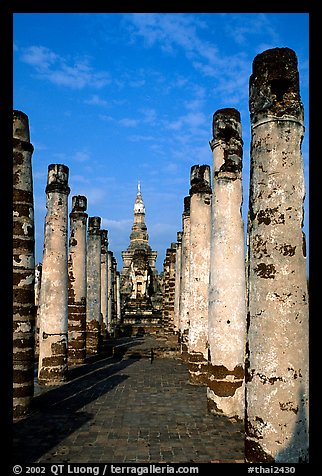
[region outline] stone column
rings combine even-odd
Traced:
[[[171,243],[171,247],[166,250],[166,257],[164,261],[164,284],[163,317],[163,326],[166,333],[172,334],[174,330],[174,306],[175,284],[175,269],[176,247],[176,243]]]
[[[42,279],[40,297],[39,318],[40,322],[39,343],[39,359],[38,382],[42,385],[57,385],[66,379],[67,365],[67,342],[68,320],[68,239],[67,235],[68,223],[68,197],[70,190],[68,186],[68,178],[69,170],[67,166],[60,164],[50,164],[48,168],[48,177],[46,191],[46,202],[47,212],[45,220],[43,257],[42,264]]]
[[[87,208],[87,197],[78,195],[72,197],[72,210],[70,214],[70,233],[69,248],[68,271],[69,278],[68,283],[68,361],[69,365],[77,365],[85,362],[86,352],[86,255],[86,228],[88,215],[84,212]]]
[[[108,265],[107,261],[108,243],[108,231],[102,228],[101,233],[101,312],[102,318],[101,331],[102,339],[105,341],[107,332],[107,323],[108,319],[107,315],[108,311]]]
[[[112,303],[112,321],[113,329],[115,330],[117,315],[117,297],[116,282],[117,264],[116,259],[112,252],[112,286],[113,290],[112,294],[113,298]]]
[[[112,329],[113,304],[113,268],[112,264],[113,254],[111,251],[108,251],[107,256],[107,276],[108,298],[107,319],[107,329],[108,335],[111,335]]]
[[[182,242],[182,232],[177,232],[176,254],[175,263],[175,284],[174,307],[174,332],[179,336],[179,309],[181,289],[181,264]]]
[[[87,283],[86,306],[86,353],[91,355],[99,353],[100,333],[101,311],[101,235],[100,231],[101,219],[100,217],[89,217],[88,222],[87,255]]]
[[[14,418],[18,418],[28,413],[34,390],[34,338],[35,316],[35,295],[34,291],[35,271],[35,261],[34,250],[35,246],[34,229],[34,215],[32,169],[31,159],[34,148],[30,142],[28,116],[22,112],[15,110],[13,114],[13,414]]]
[[[213,139],[210,143],[213,155],[212,203],[211,212],[212,225],[211,234],[208,332],[209,348],[208,387],[207,391],[208,407],[213,412],[243,420],[245,407],[244,403],[245,397],[244,363],[245,357],[246,331],[246,289],[245,270],[244,229],[241,211],[242,201],[242,146],[240,115],[236,109],[220,109],[214,114],[213,123]]]
[[[190,383],[203,384],[207,384],[208,344],[208,297],[209,285],[210,251],[211,213],[211,202],[210,169],[208,165],[196,165],[191,168],[190,182],[191,181],[190,195],[191,197],[190,210],[190,272],[189,285],[190,289],[189,306],[189,315],[190,321],[188,343],[188,364],[190,379]]]
[[[182,235],[182,247],[181,266],[182,270],[181,275],[181,287],[179,309],[179,335],[181,355],[182,358],[185,362],[187,360],[188,346],[189,320],[189,313],[190,291],[189,283],[190,273],[190,200],[190,196],[186,196],[184,199],[184,210],[182,216],[182,226],[183,230]]]
[[[169,321],[169,312],[168,308],[169,298],[169,273],[170,269],[169,258],[169,248],[167,248],[166,253],[166,255],[163,264],[163,269],[162,302],[162,326],[164,331],[168,331]]]
[[[36,315],[35,322],[35,357],[36,361],[38,360],[39,356],[39,307],[40,297],[41,283],[42,267],[42,263],[38,263],[35,268],[35,306],[36,309],[35,314]]]
[[[121,304],[120,285],[120,272],[116,271],[116,313],[117,323],[119,324],[121,321]]]
[[[250,111],[252,132],[250,192],[249,202],[248,319],[246,394],[246,460],[250,462],[272,462],[287,463],[306,462],[308,458],[308,300],[306,275],[305,240],[302,230],[303,219],[304,177],[301,144],[304,132],[303,121],[303,107],[300,96],[297,58],[294,52],[287,48],[274,48],[255,56],[250,83]]]

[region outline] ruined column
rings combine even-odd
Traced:
[[[116,259],[112,252],[112,286],[113,290],[112,294],[113,298],[112,303],[112,321],[113,329],[115,330],[116,323],[117,317],[117,295],[116,282],[117,264]]]
[[[99,353],[101,313],[101,235],[100,231],[101,219],[100,217],[89,217],[88,222],[87,253],[87,282],[86,305],[86,353],[90,355]]]
[[[306,275],[305,240],[302,230],[303,219],[304,175],[301,147],[304,132],[303,119],[303,107],[300,96],[297,58],[294,52],[288,48],[274,48],[255,56],[250,83],[250,112],[252,132],[250,192],[249,202],[248,319],[246,394],[246,460],[250,462],[274,462],[287,463],[306,462],[308,458],[308,299]]]
[[[102,318],[101,329],[101,335],[103,340],[105,340],[107,335],[107,323],[108,317],[107,319],[108,307],[108,264],[107,260],[108,242],[108,231],[104,229],[100,230],[101,234],[101,314]]]
[[[163,262],[163,272],[162,295],[162,326],[164,330],[168,329],[169,315],[168,307],[169,295],[169,271],[170,267],[169,262],[169,249],[167,249],[165,258]]]
[[[166,257],[164,261],[164,281],[163,304],[163,327],[166,332],[172,334],[174,329],[174,306],[175,284],[175,267],[176,247],[176,243],[171,243],[171,247],[166,250]]]
[[[121,304],[120,285],[120,272],[116,271],[116,315],[117,323],[119,324],[121,321]]]
[[[42,279],[40,297],[39,318],[40,322],[39,343],[39,359],[38,382],[42,385],[53,385],[58,384],[66,379],[67,365],[68,301],[68,239],[67,235],[68,223],[68,197],[70,190],[68,186],[68,178],[69,170],[67,166],[60,164],[50,164],[48,168],[48,177],[46,191],[46,205],[47,211],[44,230],[44,242],[42,266]]]
[[[86,355],[86,258],[86,230],[88,214],[84,212],[87,208],[87,197],[78,195],[72,197],[72,210],[70,214],[70,234],[69,245],[68,274],[69,278],[68,283],[68,361],[69,365],[75,365],[84,363]]]
[[[202,384],[207,384],[208,344],[208,300],[209,280],[210,258],[211,204],[210,169],[209,165],[196,165],[191,168],[190,180],[191,184],[190,193],[191,198],[190,207],[190,270],[189,285],[190,289],[189,306],[189,313],[188,360],[189,375],[191,383]]]
[[[35,295],[34,291],[35,271],[35,264],[34,209],[31,157],[34,149],[30,141],[28,116],[22,112],[15,110],[13,114],[13,414],[14,418],[19,418],[28,413],[34,390],[34,338],[35,316]]]
[[[208,322],[209,358],[207,395],[208,401],[208,407],[211,411],[244,420],[245,396],[244,364],[245,356],[246,332],[246,290],[244,240],[244,229],[241,211],[242,201],[242,144],[240,114],[236,109],[219,109],[213,116],[213,139],[210,143],[213,155],[212,201],[211,214],[212,225],[211,234],[210,259],[209,310]]]
[[[182,270],[181,275],[181,287],[179,307],[179,335],[181,356],[184,361],[187,361],[188,349],[189,318],[190,286],[189,288],[190,268],[190,202],[191,200],[189,195],[184,198],[184,210],[182,216],[182,247],[181,266]]]
[[[174,332],[179,336],[179,309],[181,289],[181,264],[182,242],[182,232],[177,232],[176,254],[175,263],[175,284],[174,307]]]
[[[35,267],[35,287],[34,285],[35,293],[35,331],[35,359],[38,360],[39,354],[39,307],[40,297],[41,283],[42,267],[42,263],[38,263]]]
[[[112,329],[113,304],[113,264],[112,266],[113,253],[110,251],[108,251],[107,256],[107,283],[108,297],[107,318],[107,331],[109,336],[111,335]]]

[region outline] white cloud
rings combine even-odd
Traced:
[[[156,140],[154,136],[150,135],[142,135],[136,134],[128,137],[128,140],[132,142],[140,142],[144,141],[147,142],[154,141]]]
[[[85,162],[90,160],[90,158],[91,158],[89,153],[85,151],[78,151],[73,155],[72,159],[78,162]]]
[[[135,127],[139,124],[139,120],[138,119],[128,118],[123,118],[118,121],[120,125],[127,127]]]
[[[88,99],[83,102],[90,105],[104,106],[107,106],[108,104],[108,102],[107,101],[103,99],[99,96],[95,94],[96,95],[93,95]]]
[[[245,13],[244,15],[238,15],[230,14],[226,19],[224,25],[227,32],[236,43],[241,46],[249,45],[255,36],[261,35],[262,37],[266,37],[266,41],[272,44],[278,44],[280,40],[279,36],[274,29],[269,18],[269,14],[260,13],[250,14]]]
[[[106,190],[105,188],[91,187],[93,188],[88,187],[87,186],[85,195],[87,196],[89,206],[96,205],[101,203],[105,200],[106,196]]]
[[[167,13],[163,14],[145,13],[139,14],[132,14],[129,18],[135,28],[133,32],[134,36],[140,36],[144,38],[145,42],[148,47],[158,43],[163,51],[173,54],[178,47],[183,48],[187,54],[194,54],[202,50],[202,45],[199,39],[196,31],[198,26],[200,29],[206,25],[202,22],[194,17],[178,13],[172,14]],[[212,47],[208,46],[209,50]]]
[[[130,233],[133,222],[133,220],[129,219],[113,220],[102,217],[102,226],[104,226],[109,230],[121,231],[123,232],[127,231]]]
[[[54,84],[69,87],[73,89],[82,89],[86,87],[91,87],[97,89],[101,88],[111,82],[108,74],[103,71],[96,71],[88,64],[88,60],[85,58],[75,61],[68,61],[47,47],[35,45],[22,49],[21,60],[34,68],[39,78],[47,80]]]
[[[184,128],[188,129],[190,132],[195,130],[205,124],[207,120],[204,113],[201,111],[192,111],[194,112],[189,112],[180,116],[174,121],[162,121],[165,127],[170,130],[176,131],[181,130]]]

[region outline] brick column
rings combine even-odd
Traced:
[[[116,271],[116,314],[117,324],[120,324],[122,318],[121,313],[121,304],[120,285],[120,272]]]
[[[190,289],[189,306],[189,317],[190,323],[189,327],[188,348],[188,365],[191,383],[202,384],[206,384],[207,380],[208,348],[208,301],[210,256],[211,206],[210,167],[207,165],[196,165],[191,168],[191,174],[190,179],[191,183],[190,194],[191,198],[190,209],[190,272],[189,285]]]
[[[35,316],[35,360],[38,361],[39,355],[39,307],[40,297],[41,283],[42,267],[42,263],[38,263],[35,268],[35,309],[36,307]]]
[[[112,331],[113,306],[113,262],[112,264],[113,258],[113,253],[110,251],[108,251],[107,256],[107,276],[108,298],[107,319],[107,329],[108,335],[111,335]]]
[[[86,306],[86,353],[91,355],[99,352],[100,337],[101,309],[101,232],[100,227],[101,221],[101,217],[89,217],[88,222],[87,255],[87,283]]]
[[[244,420],[244,406],[245,394],[244,365],[246,337],[246,290],[244,240],[244,227],[241,213],[242,199],[242,145],[240,115],[236,109],[220,109],[214,114],[213,123],[213,139],[210,143],[213,155],[212,206],[211,210],[212,222],[210,256],[209,317],[208,325],[209,333],[209,358],[210,362],[207,394],[208,398],[208,407],[211,411]]]
[[[250,83],[250,111],[252,131],[250,193],[249,201],[248,322],[246,393],[246,460],[252,462],[268,462],[293,463],[308,461],[308,299],[306,275],[305,240],[302,230],[304,190],[304,177],[301,144],[304,132],[303,121],[303,107],[300,96],[297,58],[294,52],[287,48],[274,48],[255,56]]]
[[[190,196],[184,197],[184,210],[182,216],[182,226],[183,230],[182,235],[182,247],[181,266],[182,270],[181,275],[181,284],[179,308],[179,333],[181,356],[184,361],[187,361],[188,343],[189,321],[189,313],[190,291],[189,283],[190,273],[190,200]]]
[[[13,115],[13,415],[15,419],[28,413],[34,390],[34,338],[35,316],[35,296],[34,292],[35,270],[35,261],[34,250],[35,246],[34,229],[34,216],[32,170],[31,158],[34,149],[30,141],[28,116],[22,112],[14,110]]]
[[[179,336],[179,308],[180,304],[181,286],[181,265],[182,243],[182,232],[177,232],[176,254],[175,263],[175,284],[174,307],[174,332]]]
[[[104,342],[107,336],[108,312],[108,261],[107,257],[108,247],[108,231],[104,229],[105,230],[101,230],[101,312],[102,320],[101,331],[101,335]]]
[[[69,170],[67,166],[59,164],[51,164],[48,168],[48,177],[46,191],[46,202],[47,212],[45,220],[43,257],[42,264],[42,277],[39,314],[40,325],[39,340],[39,361],[38,380],[40,385],[54,385],[66,380],[67,364],[67,338],[68,316],[68,240],[67,236],[68,220],[68,197],[70,190],[68,186],[68,178]]]
[[[72,210],[70,214],[70,231],[69,248],[68,271],[69,278],[68,283],[68,361],[69,365],[82,364],[85,360],[86,352],[86,348],[85,344],[86,340],[86,233],[87,219],[88,215],[85,211],[87,207],[87,197],[78,195],[72,197]]]
[[[166,257],[164,261],[164,277],[163,310],[163,326],[166,333],[172,334],[174,330],[174,305],[175,283],[175,267],[176,247],[176,243],[171,243],[171,247],[166,250]]]

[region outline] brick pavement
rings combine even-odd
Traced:
[[[174,356],[161,358],[160,339],[145,337],[130,341],[123,348],[123,355],[116,351],[114,356],[101,356],[69,371],[69,381],[60,386],[43,391],[38,389],[31,415],[14,423],[13,429],[14,463],[113,463],[132,462],[173,463],[239,462],[243,460],[244,441],[243,424],[229,421],[226,417],[212,415],[207,411],[206,388],[189,384],[186,364]],[[148,357],[152,346],[156,349],[152,361]]]

